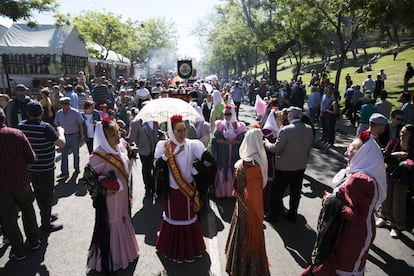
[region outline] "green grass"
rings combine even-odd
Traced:
[[[402,44],[400,52],[397,57],[396,61],[393,61],[393,56],[391,53],[391,48],[383,49],[379,47],[367,48],[367,56],[365,56],[362,49],[359,50],[358,58],[354,60],[350,51],[347,56],[349,58],[345,62],[344,68],[342,69],[341,74],[339,89],[340,94],[343,95],[345,91],[345,76],[348,71],[354,84],[362,85],[362,82],[366,79],[368,74],[372,74],[372,78],[375,80],[376,76],[380,69],[384,69],[384,71],[387,75],[387,79],[385,82],[385,88],[389,94],[389,101],[393,104],[394,108],[400,108],[401,105],[398,101],[399,94],[403,91],[403,80],[406,68],[406,63],[410,62],[414,64],[414,44]],[[279,60],[278,66],[277,79],[280,80],[290,80],[292,77],[292,69],[295,65],[291,65],[288,59],[284,60],[283,58]],[[320,66],[320,59],[304,58],[304,62],[306,65],[301,69],[305,71],[305,74],[301,75],[302,79],[305,84],[308,84],[311,76],[309,72],[312,68]],[[382,57],[372,64],[372,71],[359,74],[355,72],[360,65],[365,65],[371,57],[378,53],[382,56]],[[336,70],[329,70],[329,77],[331,82],[335,82]],[[409,90],[412,94],[414,91],[414,79],[410,80]],[[266,68],[264,63],[258,65],[258,73],[261,74],[263,68]],[[280,68],[285,68],[284,70],[280,70]]]

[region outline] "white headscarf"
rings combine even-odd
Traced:
[[[279,128],[276,119],[276,111],[273,109],[272,109],[268,116],[266,121],[263,127],[263,129],[267,129],[271,131],[272,131],[274,137],[277,137],[279,133]]]
[[[239,154],[241,159],[235,163],[235,168],[239,167],[243,160],[250,159],[255,160],[260,166],[262,175],[263,183],[263,187],[265,187],[267,183],[268,177],[268,165],[266,153],[263,142],[263,135],[260,129],[255,128],[246,132],[245,136],[240,146],[239,150]]]
[[[359,149],[355,154],[350,161],[348,166],[344,169],[340,170],[333,178],[333,184],[337,185],[333,192],[334,195],[339,189],[348,179],[353,174],[357,172],[362,172],[375,179],[378,187],[379,193],[379,198],[376,204],[378,206],[385,200],[387,193],[387,188],[385,168],[383,158],[383,156],[379,147],[375,141],[372,135]]]
[[[94,152],[95,151],[99,149],[97,148],[101,148],[104,152],[111,154],[116,155],[122,160],[125,170],[128,171],[128,164],[129,162],[126,148],[125,147],[121,141],[116,147],[117,149],[115,150],[110,146],[105,136],[102,123],[98,122],[96,125],[94,136],[93,147]]]
[[[185,142],[185,139],[183,143],[179,143],[176,139],[172,127],[171,119],[170,118],[167,122],[167,131],[169,139],[173,142],[176,146],[174,150],[173,154],[176,154],[180,149],[182,145],[183,147],[186,143]]]
[[[201,108],[197,103],[198,102],[192,101],[191,100],[190,104],[197,112],[200,116],[201,119],[202,117],[204,121],[204,117],[203,112]],[[197,122],[198,117],[196,120]]]
[[[213,105],[216,106],[221,103],[223,102],[223,98],[221,96],[220,92],[218,90],[214,90],[213,93]]]
[[[234,123],[237,122],[235,109],[236,107],[235,106],[231,106],[231,108],[227,108],[228,106],[227,104],[223,111],[223,115],[224,114],[229,111],[232,113],[230,120],[226,121],[226,117],[225,115],[223,121],[225,128],[224,126],[223,132],[223,136],[227,139],[232,140],[236,138],[238,134],[237,131],[237,124],[235,127]]]

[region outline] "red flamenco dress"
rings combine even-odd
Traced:
[[[179,172],[181,177],[187,182],[188,186],[185,188],[178,184],[179,180],[174,177],[170,165],[169,160],[165,160],[165,156],[158,158],[158,162],[166,162],[168,166],[164,166],[168,171],[168,181],[167,192],[164,197],[163,203],[164,207],[163,219],[161,223],[156,249],[169,260],[180,263],[185,262],[193,262],[197,257],[201,257],[206,249],[200,225],[197,218],[194,208],[195,203],[191,196],[188,196],[188,189],[193,189],[191,171],[192,163],[196,158],[200,158],[205,148],[199,140],[186,140],[183,151],[174,156],[176,168]],[[157,145],[155,156],[157,159],[157,152],[162,152],[164,145],[164,141],[160,141]]]

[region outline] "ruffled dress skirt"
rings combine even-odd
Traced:
[[[119,269],[126,269],[130,263],[134,261],[138,256],[138,251],[139,251],[134,229],[128,213],[128,191],[125,189],[112,195],[107,195],[106,199],[110,236],[110,249],[112,265],[110,269],[111,271],[115,271]],[[98,272],[102,271],[101,258],[101,251],[98,249],[95,254],[88,259],[87,268],[98,271]]]
[[[182,193],[180,189],[174,189],[169,187],[168,198],[164,198],[164,213],[156,246],[157,251],[171,261],[180,262],[191,262],[195,260],[195,258],[202,256],[206,249],[200,225],[195,214],[188,198]]]

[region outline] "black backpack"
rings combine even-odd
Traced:
[[[325,260],[329,258],[334,251],[339,240],[339,237],[343,226],[344,220],[341,213],[344,203],[339,199],[332,195],[329,195],[324,201],[319,215],[317,229],[317,235],[315,243],[312,254],[312,266],[314,267],[322,264]]]

